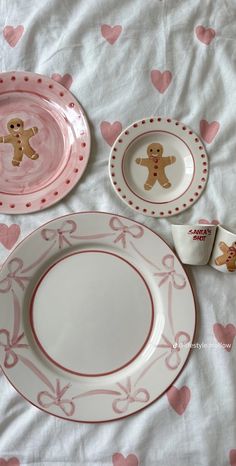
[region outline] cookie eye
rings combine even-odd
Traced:
[[[9,126],[12,128],[14,128],[14,125],[12,124]]]
[[[150,149],[150,152],[153,152],[153,149]]]
[[[18,127],[22,126],[18,123],[17,126]]]
[[[157,148],[157,152],[160,152],[159,148],[158,150]]]

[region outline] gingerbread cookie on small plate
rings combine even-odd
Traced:
[[[165,173],[165,168],[169,165],[173,164],[176,160],[176,156],[163,156],[163,150],[164,150],[162,145],[158,143],[153,143],[148,145],[147,150],[147,154],[148,158],[137,158],[136,161],[137,164],[147,167],[148,171],[148,177],[144,185],[144,190],[151,190],[157,180],[161,186],[166,189],[170,188],[171,184]]]

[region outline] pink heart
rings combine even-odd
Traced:
[[[5,39],[8,43],[10,46],[14,48],[17,44],[22,36],[24,32],[24,27],[21,25],[16,26],[18,27],[9,26],[9,25],[4,27],[3,34]]]
[[[204,26],[200,25],[198,26],[197,26],[195,30],[197,38],[203,43],[206,45],[209,45],[212,41],[214,38],[216,34],[215,30],[211,28],[205,28]]]
[[[52,79],[58,82],[68,89],[69,89],[73,81],[72,76],[69,74],[68,73],[62,76],[62,75],[55,73],[51,76],[52,78]]]
[[[10,250],[18,240],[20,233],[20,229],[19,225],[15,224],[13,224],[9,227],[5,224],[0,224],[0,242],[6,249]]]
[[[212,219],[214,220],[210,221],[206,219],[200,219],[198,223],[201,224],[216,225],[220,224],[220,222],[216,219]]]
[[[172,79],[172,74],[171,72],[167,70],[163,72],[162,72],[158,70],[152,70],[151,73],[151,80],[154,86],[160,93],[164,93],[170,84]]]
[[[118,25],[112,26],[105,24],[104,23],[101,27],[101,32],[103,37],[112,45],[114,44],[119,37],[122,31],[122,26]]]
[[[218,342],[223,346],[226,351],[230,352],[232,348],[233,342],[236,335],[236,327],[232,324],[227,324],[224,328],[224,326],[218,323],[215,323],[213,327],[214,334]]]
[[[118,121],[117,121],[112,124],[106,121],[103,121],[100,125],[100,129],[103,137],[107,143],[111,146],[112,146],[114,142],[121,132],[122,130],[122,124]]]
[[[200,123],[200,132],[202,137],[207,143],[211,143],[219,130],[220,126],[219,122],[215,121],[214,121],[210,123],[209,124],[207,120],[201,120]]]
[[[138,466],[138,458],[133,454],[128,455],[126,458],[120,453],[116,453],[112,456],[113,466]]]
[[[232,466],[236,466],[236,449],[232,449],[230,452],[229,456],[230,460],[230,465]]]
[[[16,457],[13,457],[8,460],[6,460],[2,458],[0,458],[0,466],[20,466],[20,462],[19,461]]]
[[[178,389],[174,386],[172,386],[167,392],[168,401],[177,414],[182,415],[185,411],[189,403],[191,397],[191,393],[189,388],[186,386],[181,387],[183,388]]]

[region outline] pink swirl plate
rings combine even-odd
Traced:
[[[19,244],[3,265],[0,275],[0,364],[6,376],[19,393],[35,406],[48,413],[65,419],[80,422],[101,422],[123,418],[145,408],[164,393],[180,373],[188,357],[195,330],[196,315],[194,298],[188,278],[180,262],[166,243],[155,233],[141,224],[127,218],[108,213],[94,212],[81,212],[55,219],[36,230]]]
[[[0,74],[0,106],[1,110],[0,129],[0,213],[26,213],[45,209],[66,196],[82,176],[88,162],[90,151],[90,133],[87,120],[81,107],[69,91],[57,82],[45,76],[27,72],[9,72]]]
[[[140,120],[127,127],[116,139],[111,150],[109,162],[109,172],[112,185],[120,199],[133,209],[148,216],[157,217],[167,217],[176,215],[190,207],[199,199],[205,187],[208,177],[208,158],[202,142],[198,136],[186,125],[174,119],[163,117],[152,117]]]

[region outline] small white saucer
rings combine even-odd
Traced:
[[[135,210],[149,216],[158,217],[165,217],[178,214],[195,203],[203,192],[208,176],[208,164],[207,155],[202,143],[197,135],[183,123],[169,118],[154,117],[144,119],[136,122],[124,130],[119,136],[112,147],[109,162],[109,171],[112,184],[119,197],[128,205]]]

